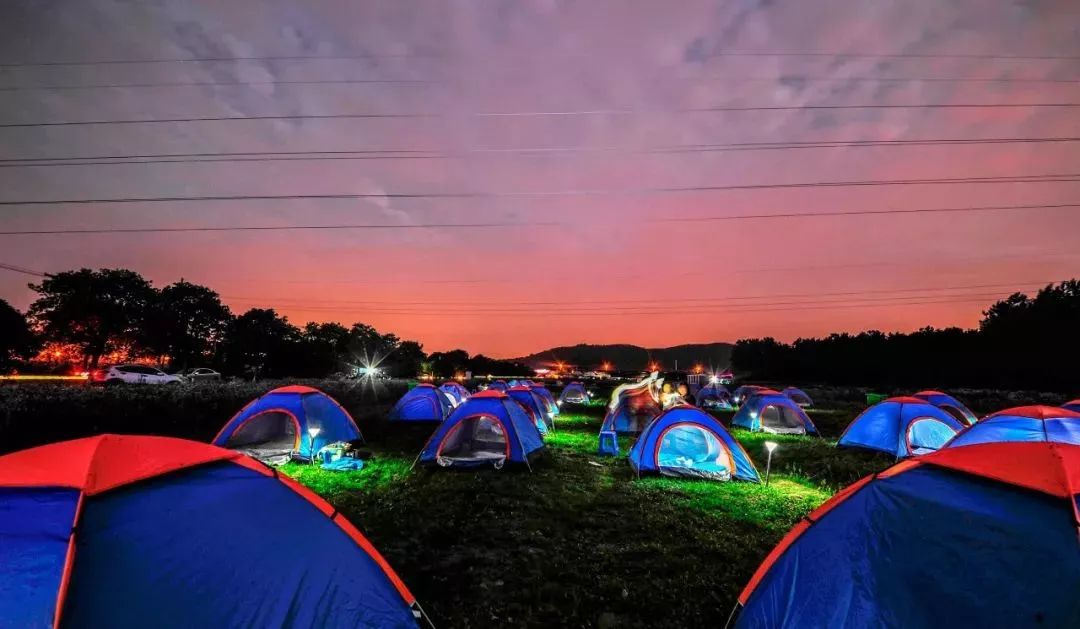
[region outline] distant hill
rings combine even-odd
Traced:
[[[564,362],[588,370],[597,368],[606,361],[617,371],[645,370],[651,362],[656,362],[665,370],[674,370],[677,360],[679,368],[687,369],[698,363],[706,367],[723,368],[729,365],[733,344],[719,342],[705,344],[690,344],[664,348],[646,348],[628,344],[594,345],[581,344],[576,346],[556,347],[513,360],[534,368],[548,366],[556,362]]]

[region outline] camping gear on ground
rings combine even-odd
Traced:
[[[442,422],[454,407],[447,394],[433,385],[425,382],[410,390],[398,401],[390,412],[389,421]]]
[[[879,403],[889,398],[889,395],[885,394],[868,392],[865,396],[867,406],[871,406]]]
[[[456,409],[434,432],[417,458],[416,463],[458,468],[472,468],[490,465],[500,470],[506,463],[522,463],[529,467],[529,458],[543,449],[544,443],[534,421],[521,406],[504,392],[488,390],[474,395]]]
[[[780,393],[770,390],[757,393],[746,399],[732,419],[732,426],[740,427],[748,430],[779,434],[800,434],[817,435],[818,431],[806,413],[790,398]]]
[[[179,439],[160,437],[103,435],[29,449],[0,457],[0,616],[7,627],[285,627],[414,627],[422,616],[414,597],[370,542],[331,505],[292,479],[236,451]]]
[[[1057,407],[1045,406],[1027,406],[1003,410],[988,416],[962,431],[946,444],[947,448],[968,446],[974,444],[1001,442],[1050,442],[1071,444],[1080,446],[1080,413]]]
[[[587,391],[583,384],[579,382],[572,382],[563,389],[560,395],[558,402],[559,405],[570,404],[587,404],[589,401],[589,396]]]
[[[284,462],[292,458],[311,460],[313,455],[323,444],[341,441],[362,441],[360,430],[348,412],[332,398],[321,391],[307,386],[293,385],[272,390],[248,404],[227,422],[212,442],[216,446],[239,450],[266,463]]]
[[[797,387],[790,386],[784,389],[780,392],[791,399],[799,406],[805,408],[813,407],[813,402],[809,395]]]
[[[738,598],[736,628],[795,626],[806,627],[1080,627],[1080,610],[1075,593],[1080,592],[1080,552],[1077,547],[1077,502],[1080,498],[1080,447],[1065,444],[1011,442],[948,448],[898,464],[845,488],[797,524],[765,559]]]
[[[701,409],[691,406],[680,406],[665,411],[648,424],[630,450],[629,463],[639,476],[645,473],[657,473],[669,476],[684,476],[723,481],[734,479],[759,482],[760,478],[752,462],[742,447],[715,418]]]
[[[900,458],[925,454],[941,448],[965,427],[957,419],[942,409],[922,399],[913,397],[897,397],[888,399],[867,409],[848,425],[838,443],[838,447],[851,447],[881,451]]]
[[[978,417],[963,404],[955,398],[940,391],[927,390],[915,393],[912,397],[923,399],[946,411],[964,425],[970,425],[974,424],[978,421]]]

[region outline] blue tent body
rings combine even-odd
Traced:
[[[438,388],[448,396],[455,407],[459,405],[470,396],[468,389],[456,382],[450,381],[443,384]]]
[[[559,399],[559,404],[586,404],[589,400],[589,396],[587,391],[583,384],[579,382],[572,382],[565,387],[561,393]]]
[[[723,385],[716,383],[712,383],[699,389],[695,396],[695,400],[698,406],[705,408],[712,407],[724,409],[729,409],[733,408],[732,397],[729,391]]]
[[[1080,413],[1061,408],[1045,406],[1030,406],[1010,409],[995,413],[967,428],[948,443],[948,448],[995,442],[1050,442],[1080,445]]]
[[[363,439],[361,433],[351,416],[331,397],[316,389],[304,386],[288,386],[272,390],[248,404],[227,422],[212,442],[216,446],[240,450],[260,460],[276,460],[283,456],[294,456],[309,458],[321,447],[331,443]],[[318,433],[314,436],[310,433],[314,430]]]
[[[939,449],[957,433],[963,429],[963,425],[949,413],[920,398],[908,397],[890,398],[867,409],[848,426],[838,442],[838,446],[860,448],[880,451],[901,458],[923,454]]]
[[[551,417],[559,415],[560,411],[558,405],[554,396],[548,389],[541,385],[533,384],[530,388],[544,400],[547,410]]]
[[[0,624],[9,627],[416,627],[415,600],[370,542],[328,503],[297,482],[237,452],[202,443],[163,437],[104,435],[29,449],[0,457]]]
[[[529,456],[543,449],[543,440],[534,422],[523,408],[505,393],[489,390],[474,395],[457,409],[435,430],[417,459],[419,464],[433,464],[443,467],[471,468],[490,465],[498,469],[507,463],[528,463]]]
[[[492,390],[501,392],[505,392],[509,387],[506,381],[500,380],[496,380],[488,384],[487,390]]]
[[[735,629],[771,627],[1080,627],[1080,551],[1077,543],[1076,486],[1064,481],[1080,470],[1080,447],[1044,443],[1000,443],[945,449],[899,464],[847,487],[796,525],[757,570],[741,594]]]
[[[537,392],[525,386],[518,386],[509,388],[507,394],[510,398],[522,406],[528,413],[542,435],[554,428],[554,421],[547,411],[547,403]]]
[[[1080,398],[1079,399],[1068,402],[1061,407],[1074,412],[1080,412]]]
[[[407,392],[395,405],[388,416],[391,421],[419,421],[440,422],[444,420],[453,408],[447,394],[430,384],[425,383],[417,386]]]
[[[813,402],[809,395],[797,387],[788,387],[783,389],[782,394],[790,398],[799,406],[804,408],[813,406]]]
[[[753,395],[746,400],[732,419],[732,425],[754,431],[760,431],[779,434],[804,434],[817,435],[818,431],[808,416],[792,399],[775,391],[763,394]]]
[[[753,464],[741,446],[715,418],[698,408],[691,406],[676,406],[664,412],[649,423],[631,449],[629,455],[630,466],[639,474],[656,473],[671,476],[685,476],[724,481],[734,479],[759,482],[759,476]]]
[[[751,397],[762,392],[772,392],[773,390],[763,386],[755,385],[743,385],[735,389],[732,397],[735,404],[743,404]]]
[[[928,390],[915,393],[912,397],[914,397],[925,400],[947,412],[963,424],[968,425],[974,424],[978,421],[978,417],[969,409],[965,405],[955,398],[939,391],[932,391]]]

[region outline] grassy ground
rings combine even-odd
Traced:
[[[361,472],[327,472],[297,463],[284,469],[324,496],[368,535],[408,584],[437,625],[449,627],[523,626],[640,627],[720,625],[725,621],[741,588],[768,551],[792,525],[845,484],[887,466],[890,460],[834,448],[832,442],[854,414],[847,411],[812,413],[826,438],[778,437],[769,486],[649,477],[636,480],[624,458],[597,457],[597,436],[603,406],[560,415],[556,432],[548,436],[546,452],[532,469],[467,472],[409,469],[430,429],[396,430],[373,418],[365,429],[374,454]],[[739,431],[735,433],[763,474],[765,466],[764,436]]]

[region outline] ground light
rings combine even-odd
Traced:
[[[770,441],[765,441],[764,445],[767,451],[767,460],[765,484],[767,487],[769,483],[771,469],[771,460],[773,452],[777,447],[778,443]]]
[[[318,435],[321,431],[321,429],[317,427],[309,427],[307,430],[311,440],[311,453],[310,460],[313,465],[315,461],[316,447],[316,439]]]

